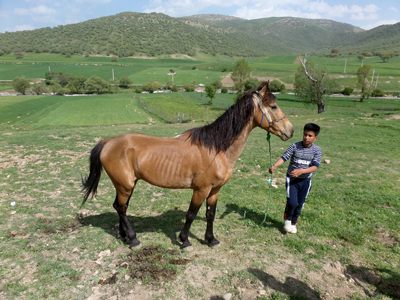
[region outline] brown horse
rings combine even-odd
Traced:
[[[191,201],[186,217],[186,221],[179,235],[183,248],[191,245],[188,238],[191,225],[205,199],[207,204],[206,211],[207,228],[205,234],[205,240],[212,247],[220,242],[214,237],[213,228],[218,195],[222,186],[230,179],[236,162],[243,150],[248,137],[253,128],[260,127],[285,140],[289,139],[293,134],[293,126],[278,106],[274,95],[269,91],[268,82],[264,82],[257,90],[246,93],[233,105],[212,123],[201,127],[190,129],[178,136],[170,138],[149,136],[138,134],[128,134],[101,141],[92,149],[90,157],[90,172],[88,177],[82,181],[84,196],[83,205],[91,194],[93,198],[96,193],[102,170],[104,168],[116,189],[116,198],[113,205],[119,215],[119,230],[122,238],[131,246],[135,246],[139,244],[134,228],[129,222],[126,214],[131,196],[137,181],[141,179],[151,184],[165,188],[189,188],[193,190]]]

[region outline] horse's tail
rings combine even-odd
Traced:
[[[91,150],[90,159],[90,172],[88,177],[82,179],[82,191],[84,194],[83,200],[81,206],[82,207],[90,195],[92,199],[96,195],[98,184],[99,183],[103,167],[100,159],[100,155],[103,148],[105,144],[105,141],[101,141]]]

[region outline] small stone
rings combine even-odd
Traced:
[[[331,162],[331,160],[329,159],[325,159],[324,162],[326,164],[330,164]]]
[[[259,296],[260,295],[263,296],[267,294],[266,290],[262,290],[264,289],[258,291]]]
[[[101,258],[104,257],[109,256],[111,255],[111,251],[110,249],[106,249],[108,250],[101,251],[98,256]]]
[[[227,293],[223,295],[223,299],[226,300],[231,300],[232,296],[232,294],[231,293]]]

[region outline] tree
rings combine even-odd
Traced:
[[[148,83],[143,86],[143,90],[148,92],[151,93],[152,93],[157,90],[161,89],[161,87],[162,87],[160,83],[156,81],[153,81]]]
[[[248,90],[255,89],[260,85],[260,81],[258,79],[254,78],[250,78],[246,80],[244,84],[244,90]]]
[[[271,92],[280,92],[285,90],[285,86],[281,81],[274,79],[273,81],[269,83],[269,88]]]
[[[241,59],[237,61],[236,60],[235,66],[234,64],[232,75],[231,75],[233,82],[234,80],[235,87],[238,91],[239,93],[243,93],[245,83],[250,77],[251,70],[246,60],[245,59]]]
[[[378,51],[377,56],[380,57],[383,63],[387,63],[388,62],[390,58],[397,56],[397,54],[395,52],[391,51],[387,51],[385,52],[379,52]]]
[[[26,79],[22,77],[18,77],[14,79],[12,84],[15,91],[24,95],[25,95],[26,91],[30,86],[30,82]]]
[[[92,94],[102,94],[107,93],[111,91],[111,87],[109,83],[101,78],[96,76],[92,76],[85,81],[85,89],[87,93]]]
[[[210,99],[208,103],[206,104],[211,105],[216,93],[216,89],[215,85],[211,84],[212,85],[206,85],[205,89],[207,97]]]
[[[128,77],[124,77],[120,79],[119,82],[119,87],[122,88],[129,88],[129,87],[132,83],[130,79]]]
[[[82,77],[72,77],[66,87],[69,93],[74,94],[81,94],[85,92],[85,84],[86,78]]]
[[[312,103],[316,103],[318,108],[318,113],[321,113],[325,111],[325,103],[323,97],[329,90],[330,81],[327,72],[310,62],[303,59],[299,58],[301,65],[298,69],[295,75],[295,93],[306,101],[310,101]]]
[[[371,65],[363,65],[357,70],[357,74],[358,84],[360,86],[361,90],[360,102],[363,102],[363,100],[368,98],[370,93],[370,82],[368,81],[368,77],[371,71]]]

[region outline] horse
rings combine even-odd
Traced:
[[[116,190],[116,196],[113,205],[119,216],[119,230],[121,238],[132,248],[140,244],[133,226],[129,222],[126,214],[131,196],[138,180],[143,180],[153,185],[164,188],[179,189],[192,189],[193,191],[185,222],[178,237],[182,248],[190,246],[189,235],[190,228],[202,204],[206,200],[206,224],[205,241],[211,247],[220,243],[214,236],[213,224],[215,217],[218,195],[223,185],[227,183],[232,175],[235,164],[243,150],[250,133],[255,127],[259,127],[277,136],[284,141],[292,137],[294,129],[291,123],[279,107],[275,96],[269,89],[269,82],[263,82],[257,89],[245,92],[239,99],[213,122],[203,126],[190,129],[175,137],[160,137],[131,133],[99,141],[90,154],[90,168],[89,175],[82,179],[83,206],[88,198],[96,195],[102,169],[107,173]]]

